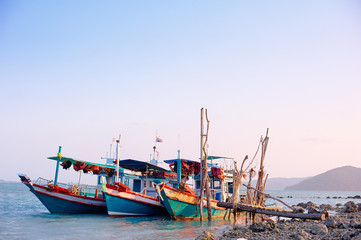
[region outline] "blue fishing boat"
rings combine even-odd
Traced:
[[[22,183],[24,183],[30,190],[43,204],[49,211],[51,213],[67,213],[71,214],[90,213],[105,213],[107,212],[105,200],[101,190],[102,185],[104,181],[113,182],[115,169],[112,159],[107,159],[107,164],[100,164],[61,156],[61,146],[59,148],[58,156],[47,158],[49,159],[58,161],[54,181],[45,179],[40,177],[34,182],[25,174],[18,174]],[[59,166],[62,166],[65,170],[73,166],[74,170],[86,173],[90,172],[98,176],[98,184],[95,186],[76,184],[66,184],[58,182],[58,176]]]
[[[159,200],[154,186],[154,181],[157,179],[162,179],[167,184],[171,184],[176,185],[176,175],[170,171],[156,165],[146,162],[132,159],[120,160],[118,165],[123,168],[123,173],[118,182],[111,184],[107,184],[104,193],[109,216],[117,217],[134,216],[155,216],[168,215],[167,211],[163,205]]]

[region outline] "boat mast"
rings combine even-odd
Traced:
[[[203,140],[204,136],[203,131],[203,108],[201,108],[201,118],[200,135],[200,157],[201,169],[200,174],[201,172],[200,179],[201,180],[200,187],[200,221],[204,220],[203,219],[203,200],[204,190],[203,186],[204,182],[203,169],[204,168],[203,163],[203,148],[202,150],[203,144]]]
[[[177,187],[178,189],[181,181],[181,169],[182,167],[180,154],[180,150],[178,148],[178,152],[177,167]]]
[[[56,170],[55,175],[54,184],[56,187],[57,183],[58,175],[59,168],[59,164],[62,157],[61,154],[61,148],[63,147],[59,146],[58,155]]]
[[[116,158],[115,162],[116,166],[116,181],[118,184],[119,180],[119,155],[118,157],[119,151],[119,144],[121,135],[119,135],[119,139],[117,140],[116,141]]]

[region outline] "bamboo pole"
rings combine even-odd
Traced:
[[[211,203],[211,199],[209,185],[210,180],[208,175],[207,172],[207,163],[208,153],[206,147],[208,141],[209,125],[209,121],[207,111],[207,109],[205,109],[205,115],[207,123],[207,130],[205,136],[205,140],[203,145],[204,159],[204,166],[205,182],[206,196],[207,200],[208,216],[208,220],[211,221],[212,221],[212,214]]]
[[[200,189],[200,202],[199,200],[200,207],[199,205],[200,213],[200,221],[203,221],[203,202],[204,184],[204,177],[203,154],[203,148],[202,150],[203,144],[203,136],[204,138],[203,131],[203,114],[204,110],[205,109],[201,108],[201,115],[200,138],[201,143],[200,146],[201,147],[200,152],[201,171],[200,182],[201,180]]]
[[[264,161],[268,143],[268,129],[267,127],[266,135],[262,142],[262,153],[261,157],[260,168],[257,182],[256,187],[257,190],[262,192],[263,185],[264,169]],[[263,205],[262,196],[260,193],[261,192],[255,192],[255,200],[257,205]]]
[[[248,182],[246,198],[246,202],[250,204],[254,204],[254,193],[251,187],[252,183],[253,176],[255,171],[251,167],[250,173],[249,182]]]
[[[317,220],[324,220],[325,218],[325,214],[317,213],[310,213],[310,214],[291,212],[293,211],[281,211],[276,209],[272,209],[255,206],[244,204],[239,203],[238,205],[237,203],[237,211],[244,211],[261,214],[271,215],[276,216],[280,216],[292,218],[308,219]],[[217,206],[227,208],[233,208],[233,204],[231,203],[219,202],[218,201]]]
[[[249,186],[243,185],[244,186],[248,188],[252,189],[259,192],[268,198],[270,198],[278,201],[282,203],[286,206],[293,210],[294,210],[294,208],[290,206],[281,200],[273,197],[268,194],[261,192],[254,188]]]

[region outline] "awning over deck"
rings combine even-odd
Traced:
[[[119,162],[119,166],[130,170],[144,172],[151,170],[169,172],[169,170],[163,168],[149,163],[150,162],[146,162],[132,159],[127,159],[123,160],[120,160]]]

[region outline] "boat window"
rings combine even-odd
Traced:
[[[150,185],[149,183],[150,187],[154,187],[153,181],[150,181]]]
[[[141,192],[141,180],[137,179],[134,179],[133,182],[133,191],[136,192]]]
[[[200,181],[200,180],[196,180],[196,189],[200,189],[200,184],[201,186]]]
[[[124,180],[124,184],[129,187],[129,178],[125,178]]]
[[[231,193],[232,195],[233,191],[233,182],[228,182],[228,193]]]
[[[220,180],[214,180],[213,184],[213,188],[216,189],[220,189]]]

